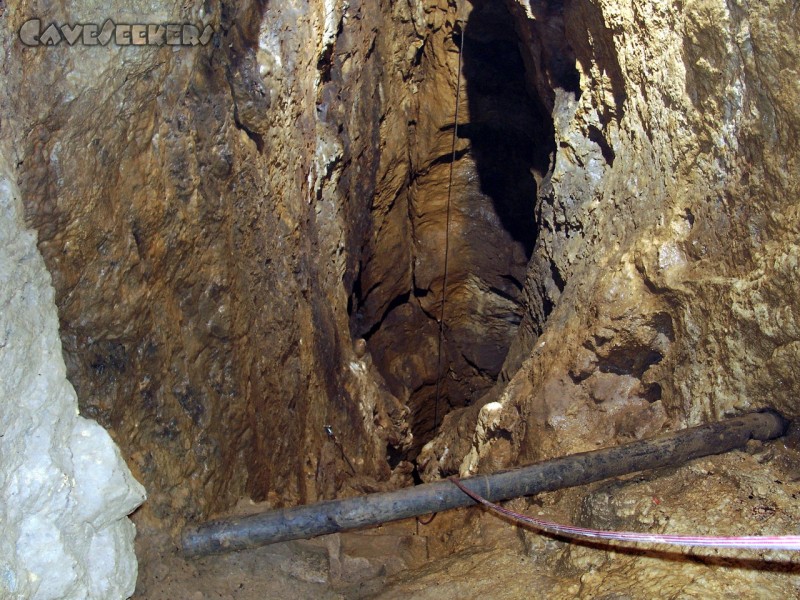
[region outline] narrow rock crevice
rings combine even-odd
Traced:
[[[466,23],[455,22],[424,45],[419,69],[422,73],[416,113],[408,120],[413,146],[407,165],[406,188],[393,196],[393,203],[405,202],[406,211],[398,210],[403,222],[390,231],[378,215],[373,215],[372,241],[365,242],[361,265],[348,302],[352,335],[366,339],[374,362],[392,393],[409,408],[413,444],[404,452],[389,447],[390,464],[416,459],[422,447],[433,438],[447,413],[475,404],[496,384],[521,322],[543,316],[542,300],[534,297],[535,309],[522,283],[530,279],[529,266],[537,242],[538,222],[537,199],[541,183],[552,171],[555,148],[551,89],[541,88],[542,74],[553,70],[553,57],[563,53],[563,36],[539,36],[537,57],[518,35],[514,17],[504,3],[475,1]],[[446,236],[450,237],[444,313],[441,374],[437,373],[439,322],[441,312]],[[453,122],[459,48],[463,47],[459,123]],[[549,80],[576,88],[577,75],[559,62],[557,75]],[[552,29],[564,26],[557,18],[546,24]],[[450,224],[447,232],[448,194],[450,198]],[[436,393],[438,376],[441,380],[438,407]],[[527,326],[539,332],[541,321]],[[433,110],[433,104],[450,108]]]

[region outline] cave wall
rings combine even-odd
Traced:
[[[189,22],[215,30],[209,45],[192,47],[40,46],[9,44],[4,76],[16,93],[5,100],[12,118],[1,133],[16,146],[16,172],[27,223],[38,232],[38,246],[53,277],[68,375],[77,392],[82,413],[98,420],[113,434],[129,464],[151,493],[136,519],[141,528],[172,530],[232,506],[242,495],[280,505],[410,482],[408,463],[387,462],[387,451],[414,452],[432,433],[436,331],[442,282],[445,205],[455,107],[458,35],[474,38],[498,57],[510,57],[515,68],[508,79],[471,48],[465,52],[461,104],[464,126],[457,140],[445,362],[449,364],[442,411],[476,401],[493,384],[520,320],[523,278],[536,233],[518,225],[532,220],[535,184],[529,166],[542,161],[524,144],[525,136],[553,137],[530,119],[518,127],[508,118],[493,129],[497,102],[533,112],[524,81],[523,57],[510,27],[483,28],[470,18],[471,5],[452,2],[298,2],[277,8],[262,2],[132,5],[107,14],[88,7],[20,4],[2,13],[3,25],[13,35],[32,14],[46,22]],[[525,173],[520,189],[509,193],[487,190],[486,167],[510,131],[518,138],[509,157]],[[502,204],[504,195],[524,196],[523,215]],[[354,351],[354,337],[368,337],[366,350]],[[496,189],[513,184],[508,178],[493,184]],[[506,12],[498,23],[511,25]]]
[[[413,60],[386,24],[396,19],[399,39],[413,26],[405,13],[393,16],[391,3],[297,2],[275,9],[267,3],[143,3],[98,7],[22,2],[5,8],[1,16],[7,58],[2,67],[7,90],[0,134],[14,149],[13,167],[27,224],[38,232],[38,246],[53,277],[68,375],[77,392],[82,414],[96,419],[112,433],[132,471],[149,489],[148,503],[135,515],[140,528],[167,528],[174,532],[187,520],[198,520],[231,506],[244,495],[278,504],[310,501],[341,492],[346,481],[357,490],[389,480],[385,446],[408,444],[405,410],[388,391],[368,358],[355,355],[349,329],[347,282],[352,279],[354,252],[364,234],[381,151],[381,127],[392,127],[382,90],[384,79],[402,78],[403,62]],[[48,23],[188,22],[215,29],[210,44],[196,47],[23,46],[16,37],[19,27],[33,15]],[[357,472],[352,474],[339,448],[325,433],[329,424]],[[395,66],[384,69],[383,55],[395,53]]]
[[[406,456],[413,459],[452,409],[472,405],[491,389],[503,369],[508,350],[517,335],[525,300],[524,277],[537,234],[535,211],[537,181],[547,173],[553,144],[552,120],[538,93],[526,81],[527,48],[519,44],[511,15],[503,4],[491,2],[457,2],[424,3],[422,15],[413,18],[415,35],[407,46],[415,67],[387,93],[399,97],[388,104],[402,106],[404,120],[393,119],[393,129],[384,128],[381,168],[372,209],[372,226],[360,259],[351,308],[353,333],[364,337],[374,360],[392,393],[408,406],[413,441]],[[441,380],[438,387],[439,323],[443,319]],[[446,251],[447,278],[444,282]]]
[[[528,292],[552,307],[542,331],[515,349],[524,365],[498,398],[471,417],[477,424],[466,459],[443,459],[446,435],[425,455],[440,471],[490,469],[506,464],[603,446],[768,405],[791,417],[797,417],[798,282],[798,141],[800,88],[797,69],[800,22],[792,6],[778,2],[747,4],[702,0],[690,2],[575,0],[563,3],[510,2],[521,38],[534,39],[535,33],[552,25],[554,4],[581,76],[577,93],[552,85],[553,112],[557,146],[554,170],[541,185],[538,207],[540,230],[527,281]],[[544,51],[531,74],[532,86],[555,80]]]

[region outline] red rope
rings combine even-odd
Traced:
[[[800,550],[800,536],[697,536],[639,533],[635,532],[598,530],[566,525],[531,517],[505,508],[489,501],[467,488],[455,477],[449,477],[450,481],[475,501],[495,512],[508,517],[517,522],[526,524],[549,533],[574,538],[597,539],[637,544],[642,543],[649,543],[696,547],[739,548],[767,550]]]

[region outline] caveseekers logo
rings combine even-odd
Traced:
[[[56,46],[63,42],[72,47],[77,43],[88,46],[107,45],[113,40],[116,45],[121,46],[137,45],[144,46],[188,46],[207,45],[215,32],[209,24],[201,30],[193,24],[115,24],[110,18],[101,25],[93,24],[51,24],[44,27],[40,19],[30,19],[22,25],[19,31],[20,41],[27,46]]]

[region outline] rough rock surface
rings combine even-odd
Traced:
[[[154,556],[154,564],[145,564],[135,600],[164,600],[173,598],[257,600],[288,595],[296,598],[469,599],[489,597],[513,600],[529,597],[563,600],[606,598],[644,600],[655,598],[726,598],[741,595],[756,598],[796,598],[800,593],[800,564],[796,553],[701,549],[680,552],[675,548],[621,547],[599,544],[573,543],[515,527],[503,520],[475,509],[440,513],[428,527],[406,521],[363,532],[324,536],[315,540],[283,543],[247,552],[188,561],[169,553]],[[795,531],[798,518],[798,457],[796,433],[790,449],[781,442],[751,445],[747,451],[697,460],[684,466],[539,496],[534,502],[514,501],[515,509],[542,518],[597,528],[620,528],[641,532],[711,534],[716,535],[781,534]],[[238,515],[258,509],[243,503],[235,509]]]
[[[69,376],[77,391],[82,411],[112,431],[132,469],[151,491],[149,501],[137,515],[139,524],[173,528],[230,506],[243,496],[293,503],[334,495],[353,474],[324,427],[330,425],[358,473],[370,485],[391,477],[385,458],[386,444],[408,445],[404,407],[388,393],[368,361],[354,356],[342,279],[348,268],[351,230],[367,217],[371,193],[369,171],[377,165],[379,148],[378,57],[371,49],[381,25],[381,13],[352,4],[346,17],[342,4],[302,3],[268,11],[259,3],[139,3],[114,12],[117,22],[191,22],[211,25],[217,32],[209,45],[192,47],[57,46],[24,48],[13,34],[33,11],[45,22],[104,22],[109,7],[14,4],[2,13],[7,58],[2,67],[8,88],[20,91],[4,99],[4,114],[13,115],[13,130],[3,120],[3,136],[14,140],[20,192],[28,223],[39,232],[38,244],[53,277]],[[341,179],[341,164],[357,157],[362,174]],[[341,83],[350,57],[367,66]],[[339,132],[344,103],[364,109],[348,113],[345,131]],[[340,44],[333,70],[333,42]],[[336,37],[347,18],[346,35]]]
[[[800,593],[800,566],[795,552],[761,552],[711,549],[676,550],[662,547],[618,548],[605,544],[572,543],[505,525],[499,532],[491,521],[482,520],[473,526],[472,546],[451,544],[456,555],[433,561],[421,569],[403,573],[390,580],[377,597],[386,599],[415,598],[508,598],[537,597],[560,600],[585,599],[726,598],[744,594],[756,598],[797,598]],[[526,507],[526,501],[516,501],[516,509],[543,518],[590,527],[623,530],[715,535],[782,534],[797,532],[797,451],[777,443],[763,447],[755,443],[748,451],[698,460],[682,467],[542,496]],[[523,538],[524,550],[515,549],[509,539]]]
[[[798,276],[799,91],[797,74],[800,22],[790,6],[775,1],[751,5],[702,0],[676,5],[668,1],[568,2],[557,12],[551,2],[511,3],[521,37],[541,41],[541,31],[561,27],[580,74],[578,90],[556,85],[540,94],[552,109],[557,146],[553,170],[541,184],[537,208],[539,235],[528,272],[526,291],[548,310],[546,322],[526,314],[508,360],[525,364],[508,387],[492,395],[504,408],[493,410],[491,436],[482,424],[467,449],[462,436],[447,435],[422,454],[430,473],[487,468],[606,445],[767,405],[797,417],[798,296],[793,292]],[[529,78],[540,89],[555,80],[545,51]],[[478,413],[474,409],[468,422],[477,423]]]
[[[95,422],[79,416],[76,394],[67,379],[58,332],[58,322],[51,280],[36,246],[36,235],[24,226],[21,199],[9,161],[13,154],[7,144],[0,145],[0,424],[0,597],[5,599],[124,598],[133,592],[138,570],[133,545],[135,528],[126,516],[144,501],[144,488],[134,480],[108,433]]]
[[[173,528],[233,505],[242,495],[279,504],[327,498],[345,489],[365,490],[410,480],[407,461],[433,433],[437,329],[442,281],[446,194],[452,138],[459,40],[466,38],[452,205],[450,269],[444,355],[447,366],[441,411],[475,401],[494,383],[522,313],[522,280],[535,237],[532,206],[526,204],[544,170],[536,137],[552,141],[552,128],[525,86],[524,60],[514,38],[509,14],[485,2],[479,20],[447,3],[301,2],[275,11],[255,3],[131,5],[115,17],[131,22],[146,12],[150,21],[187,21],[211,26],[217,31],[209,46],[178,48],[61,45],[29,48],[10,42],[4,76],[21,93],[6,100],[9,113],[14,115],[19,181],[27,222],[39,232],[39,247],[53,276],[69,376],[77,390],[82,412],[112,430],[133,470],[152,492],[138,522]],[[67,10],[54,4],[37,16],[48,22],[90,22],[107,18],[89,7]],[[2,14],[6,31],[15,32],[31,11],[22,3]],[[493,167],[505,162],[515,168],[493,178]],[[364,337],[367,349],[354,352],[354,339]],[[329,424],[343,448],[325,434]]]
[[[409,456],[413,458],[449,409],[474,403],[495,383],[521,318],[525,271],[536,237],[533,206],[536,190],[535,173],[543,177],[553,140],[552,125],[526,87],[523,53],[516,39],[510,15],[501,4],[490,2],[463,3],[458,10],[452,2],[425,3],[425,21],[414,24],[418,66],[404,84],[394,86],[406,113],[401,121],[390,111],[394,129],[386,133],[373,211],[372,236],[364,250],[355,296],[354,327],[367,338],[372,353],[392,392],[412,410],[410,423],[415,439]],[[444,317],[442,382],[439,407],[436,403],[439,321]],[[444,290],[445,251],[447,255],[447,284]],[[442,293],[447,299],[443,314]],[[457,132],[454,119],[458,111]]]

